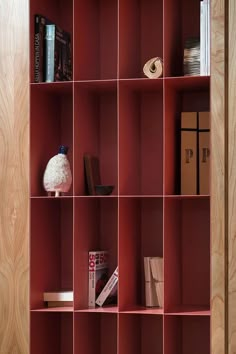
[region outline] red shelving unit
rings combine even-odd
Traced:
[[[210,354],[210,195],[189,196],[180,194],[180,117],[182,111],[210,110],[210,77],[183,77],[183,51],[185,38],[200,34],[200,0],[30,0],[31,93],[30,119],[31,233],[30,289],[31,329],[31,354],[91,354],[95,352],[102,354]],[[34,15],[39,13],[46,16],[72,34],[73,64],[73,78],[72,82],[34,83]],[[110,251],[110,274],[119,266],[118,301],[116,305],[92,309],[88,307],[88,251],[98,249]],[[42,183],[43,173],[49,158],[56,154],[60,144],[69,145],[69,159],[73,176],[73,183],[69,193],[58,198],[47,196]],[[164,258],[164,308],[145,308],[143,256],[159,256]],[[114,185],[113,193],[108,196],[86,196],[83,153],[90,153],[99,157],[102,183]],[[43,299],[43,292],[59,289],[72,289],[74,293],[74,303],[73,307],[46,308]],[[154,55],[164,59],[164,77],[154,80],[145,78],[142,71],[144,63]]]

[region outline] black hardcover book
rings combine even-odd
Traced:
[[[71,49],[71,41],[70,34],[66,32],[56,25],[46,25],[45,40],[45,82],[62,81],[68,81],[72,80],[72,72]]]
[[[34,52],[35,56],[34,61],[34,79],[35,83],[44,81],[44,46],[45,28],[46,24],[50,24],[51,22],[45,17],[41,15],[37,14],[35,16],[35,26],[34,47]]]

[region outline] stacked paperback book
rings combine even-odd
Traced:
[[[68,81],[72,80],[72,66],[71,43],[71,39],[70,34],[65,31],[45,17],[37,14],[35,17],[34,49],[35,58],[34,59],[34,80],[36,83],[41,82]]]
[[[55,291],[53,292],[44,292],[43,298],[45,303],[46,303],[47,307],[51,308],[52,307],[62,307],[73,306],[73,291]]]
[[[210,5],[209,0],[201,0],[200,3],[200,39],[197,37],[188,38],[185,43],[184,50],[184,76],[191,76],[200,75],[205,76],[210,75]]]
[[[200,43],[199,38],[190,38],[185,42],[184,55],[184,74],[185,76],[189,76],[200,75]]]
[[[145,292],[146,306],[149,307],[159,307],[163,308],[164,302],[163,298],[164,292],[164,285],[163,262],[163,258],[161,257],[144,257],[144,264],[145,286]]]
[[[117,300],[117,294],[118,272],[118,266],[109,278],[108,275],[108,251],[89,251],[89,280],[88,303],[89,307],[93,308],[97,305],[102,306],[105,304],[115,304]]]

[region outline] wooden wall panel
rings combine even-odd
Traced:
[[[225,159],[227,151],[225,136],[226,132],[225,127],[226,100],[225,71],[225,0],[211,0],[211,37],[212,41],[211,56],[211,152],[212,160],[211,171],[211,271],[211,307],[212,311],[211,330],[211,354],[228,354],[227,349],[227,342],[225,334],[227,327],[227,300],[225,293],[227,283],[226,278],[226,248],[227,222],[226,218],[227,204],[226,178]]]
[[[29,287],[29,244],[28,229],[29,195],[28,180],[29,176],[28,159],[29,149],[28,143],[29,133],[29,56],[28,47],[29,25],[28,0],[0,0],[0,191],[1,195],[0,200],[0,354],[29,354],[29,337],[28,333],[29,325],[29,307],[28,303]]]
[[[228,341],[229,353],[232,354],[236,353],[236,5],[235,0],[229,0],[228,8],[229,12],[228,37],[228,109],[228,155],[228,169],[229,173],[228,180],[229,197],[228,204],[229,208],[228,217],[229,226],[228,245],[228,304],[229,308],[228,323]]]

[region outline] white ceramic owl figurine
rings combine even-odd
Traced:
[[[64,146],[60,146],[59,153],[51,158],[48,163],[45,170],[43,180],[43,184],[46,191],[47,191],[50,196],[51,192],[55,192],[55,197],[59,197],[61,192],[62,193],[68,192],[71,186],[72,181],[72,177],[71,173],[70,164],[67,157],[68,147]]]

